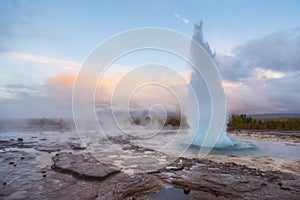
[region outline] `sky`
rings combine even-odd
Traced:
[[[271,0],[262,1],[256,0],[249,1],[245,0],[196,0],[178,1],[158,0],[140,1],[136,0],[118,1],[48,0],[44,1],[32,0],[2,0],[0,6],[0,118],[7,118],[71,116],[72,106],[72,90],[75,79],[80,67],[91,51],[108,38],[114,35],[131,29],[147,27],[158,27],[171,29],[192,37],[194,24],[200,20],[204,22],[203,29],[204,38],[209,44],[211,49],[217,53],[215,59],[221,73],[230,113],[244,113],[251,114],[300,112],[300,79],[300,0],[279,1]],[[179,58],[159,52],[149,52],[145,51],[131,55],[116,62],[114,68],[105,81],[111,85],[119,80],[131,67],[153,59],[158,62],[169,64],[189,82],[189,70]],[[179,91],[185,83],[172,77],[163,78]],[[146,73],[138,76],[149,79]],[[144,94],[152,94],[145,90]],[[108,86],[107,91],[112,89]]]

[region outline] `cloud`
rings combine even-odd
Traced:
[[[174,92],[178,95],[179,100],[187,96],[187,82],[189,79],[189,72],[181,72],[178,77],[166,74],[158,76],[151,76],[154,74],[129,73],[123,70],[115,70],[108,73],[98,83],[96,93],[96,101],[97,109],[109,106],[112,96],[115,98],[115,109],[122,111],[128,106],[128,99],[131,99],[130,105],[133,110],[147,110],[152,104],[161,104],[169,112],[180,112],[180,107],[176,98],[172,93],[165,88],[154,84],[149,84],[137,90],[130,97],[132,89],[136,89],[136,85],[141,86],[140,83],[145,83],[158,82],[169,87]],[[47,79],[43,85],[35,85],[11,84],[0,87],[1,94],[5,94],[4,98],[0,98],[0,117],[40,117],[44,116],[49,117],[72,117],[72,95],[73,89],[77,76],[77,72],[67,72],[69,73],[58,74]],[[84,75],[81,84],[94,89],[91,80],[95,78],[94,75]],[[20,109],[23,105],[25,107]]]
[[[109,73],[109,75],[106,75],[101,78],[98,83],[96,93],[96,101],[99,103],[110,103],[112,98],[122,106],[127,105],[127,102],[131,95],[136,96],[136,104],[149,106],[154,99],[158,101],[160,98],[160,102],[165,105],[172,104],[169,100],[173,98],[171,93],[165,90],[172,90],[176,93],[182,94],[187,91],[185,91],[185,87],[187,87],[190,76],[189,72],[182,72],[175,76],[173,74],[161,73],[153,76],[154,72],[144,73],[144,71],[130,71],[130,72],[119,70],[113,73]],[[66,85],[67,75],[60,75],[61,78],[56,77],[51,79],[51,82],[61,85]],[[80,83],[86,86],[94,88],[96,86],[89,84],[89,80],[93,79],[95,78],[88,76],[84,77]],[[69,74],[70,78],[74,80],[72,74]],[[168,87],[169,89],[164,88]]]
[[[8,93],[4,98],[0,98],[0,118],[17,118],[40,117],[64,117],[71,118],[72,116],[71,95],[72,87],[62,87],[52,88],[48,85],[37,85],[29,86],[22,84],[11,84],[0,88]],[[1,90],[1,95],[3,94]]]
[[[299,82],[298,78],[300,74],[299,72],[287,74],[283,77],[279,78],[265,78],[261,79],[256,77],[255,76],[240,82],[232,82],[224,81],[223,85],[227,95],[229,111],[233,113],[247,113],[251,114],[266,113],[291,112],[300,112],[299,104],[300,100],[300,90],[298,86]]]
[[[231,56],[227,55],[217,54],[216,57],[216,61],[218,65],[223,78],[223,79],[231,81],[238,81],[242,79],[246,78],[251,74],[252,70],[252,68],[247,65],[246,65],[245,61],[234,55]]]
[[[250,40],[234,48],[232,55],[226,55],[218,54],[216,59],[217,61],[224,79],[233,81],[237,81],[251,76],[255,73],[260,76],[271,78],[275,76],[284,76],[285,73],[299,71],[300,67],[300,28],[296,28],[290,30],[273,33],[261,38]]]
[[[299,101],[300,103],[300,88],[299,90],[300,81],[298,77],[300,76],[300,27],[294,29],[273,33],[261,38],[250,40],[236,47],[233,51],[231,55],[227,55],[217,54],[216,58],[223,78],[223,84],[228,100],[228,105],[230,112],[239,113],[264,113],[287,112],[300,112]]]
[[[283,31],[270,34],[265,37],[257,39],[251,40],[235,48],[234,53],[237,57],[243,60],[247,61],[247,66],[258,67],[264,69],[277,70],[275,71],[289,72],[294,71],[300,69],[300,57],[299,59],[300,51],[300,28],[296,28],[287,31]]]
[[[70,73],[66,74],[59,74],[55,76],[50,78],[47,80],[47,84],[51,84],[49,85],[56,84],[61,86],[65,86],[65,87],[69,86],[73,86],[75,82],[77,75],[78,74],[73,73]]]
[[[21,60],[23,61],[41,64],[47,65],[49,66],[62,68],[68,70],[74,70],[79,69],[80,65],[79,63],[73,61],[60,59],[45,56],[29,54],[17,52],[1,52],[0,55],[1,56],[7,57],[13,59]]]
[[[292,29],[271,34],[266,37],[250,40],[236,47],[230,55],[217,54],[216,57],[223,79],[223,86],[227,95],[229,112],[237,113],[251,113],[300,112],[300,91],[299,87],[300,83],[300,62],[299,56],[300,39],[299,35],[300,29]],[[66,73],[54,75],[46,80],[43,85],[31,83],[27,85],[21,81],[9,84],[1,85],[0,90],[2,97],[0,100],[0,111],[1,117],[31,117],[50,116],[54,117],[61,116],[72,116],[72,89],[77,76],[76,72],[80,65],[79,63],[73,61],[44,56],[15,52],[2,52],[0,55],[10,58],[52,67],[67,69]],[[173,97],[163,89],[155,86],[150,86],[144,88],[134,96],[136,100],[131,106],[141,108],[157,102],[164,104],[166,108],[173,111],[178,109],[178,105]],[[114,87],[128,72],[120,70],[109,74],[102,79],[98,88],[100,92],[96,103],[97,105],[106,106],[114,89]],[[186,96],[186,84],[190,79],[190,72],[180,72],[185,82],[173,76],[163,75],[155,76],[155,80],[165,83],[182,97]],[[128,75],[119,94],[121,96],[120,101],[126,99],[126,92],[133,85],[140,81],[154,81],[148,77],[133,73]],[[84,81],[86,85],[92,87],[90,81],[90,77],[86,76]],[[181,16],[174,16],[181,19]]]
[[[183,17],[178,14],[175,13],[174,16],[177,18],[181,19],[184,23],[188,24],[190,22],[189,19]]]
[[[188,24],[189,22],[189,20],[185,18],[181,18],[184,23]]]
[[[42,95],[42,86],[38,85],[33,85],[35,86],[30,85],[26,85],[17,83],[13,84],[7,84],[1,87],[0,88],[0,92],[1,96],[0,99],[11,99],[9,98],[15,99],[22,98],[27,96],[36,95]]]
[[[254,77],[255,75],[257,79],[261,79],[265,78],[268,79],[272,79],[281,78],[285,76],[285,74],[281,72],[278,72],[270,70],[266,70],[258,68],[257,67],[254,71]]]

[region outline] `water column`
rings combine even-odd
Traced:
[[[196,130],[196,134],[193,134],[194,138],[192,144],[192,145],[214,147],[209,145],[215,142],[204,142],[206,136],[210,134],[208,131],[210,123],[211,115],[211,109],[213,109],[211,102],[211,97],[208,90],[207,86],[204,80],[199,73],[195,70],[193,70],[190,83],[195,93],[197,102],[191,103],[189,109],[193,110],[195,106],[199,106],[200,112],[200,119],[198,120],[193,118],[189,120],[191,126],[191,130]],[[202,27],[204,23],[200,22],[195,24],[194,29],[193,40],[194,40],[203,47],[211,58],[214,59],[215,54],[213,54],[207,42],[204,42],[203,38]],[[224,124],[223,129],[221,133],[218,138],[216,138],[217,142],[216,143],[215,148],[224,148],[232,146],[235,144],[227,135],[226,130],[226,124]],[[197,55],[196,55],[192,44],[191,47],[191,59],[202,67],[207,67],[205,66],[201,66],[201,60],[197,58]],[[221,85],[221,81],[216,78],[216,81],[220,81]],[[216,140],[213,137],[212,140]],[[213,76],[209,78],[214,78]]]

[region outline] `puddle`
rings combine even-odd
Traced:
[[[26,148],[12,147],[8,147],[10,148],[5,148],[0,151],[3,152],[20,152],[18,151],[29,153],[36,153],[37,151],[33,148]]]
[[[186,189],[186,190],[178,188],[170,187],[163,187],[158,193],[154,194],[149,197],[148,196],[148,200],[162,200],[160,199],[167,200],[191,200],[193,199],[191,195],[192,193],[192,191]]]
[[[36,159],[39,163],[39,168],[41,169],[49,167],[51,167],[51,166],[53,163],[52,159],[50,158],[55,155],[51,154],[44,154],[42,155],[37,157]]]
[[[31,156],[35,157],[35,160],[39,163],[38,167],[42,169],[43,168],[49,167],[52,165],[52,161],[51,157],[55,155],[57,153],[53,152],[51,153],[39,151],[33,148],[18,148],[12,147],[10,148],[6,148],[1,150],[1,152],[16,152],[16,151],[20,152],[24,152],[28,154],[28,155],[25,156]]]

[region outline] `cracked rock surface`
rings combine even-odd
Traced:
[[[0,199],[116,199],[182,199],[286,199],[293,200],[300,199],[300,176],[297,171],[287,172],[261,169],[229,161],[221,162],[207,158],[205,159],[179,158],[172,164],[154,172],[144,173],[126,173],[117,166],[106,164],[96,159],[83,148],[75,150],[70,147],[69,141],[64,141],[58,144],[59,148],[55,150],[56,144],[48,138],[44,140],[47,134],[39,134],[35,137],[29,136],[20,140],[8,138],[0,140]],[[136,152],[140,154],[148,152],[155,153],[155,151],[148,148],[141,147],[118,138],[118,144],[128,151]],[[42,151],[43,145],[50,151]],[[72,143],[78,143],[77,139],[72,139]]]

